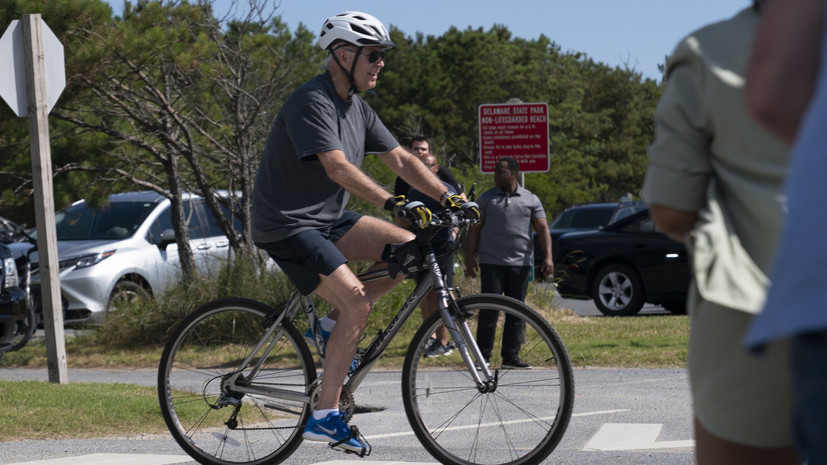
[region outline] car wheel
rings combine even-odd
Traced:
[[[135,303],[149,298],[149,294],[145,288],[136,282],[125,279],[118,282],[115,286],[110,297],[108,305],[107,314],[128,308]]]
[[[644,291],[641,279],[633,268],[622,264],[610,264],[600,270],[597,274],[592,286],[592,297],[599,311],[608,316],[628,316],[638,314],[644,303]]]

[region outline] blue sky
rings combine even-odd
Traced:
[[[650,78],[659,79],[658,66],[683,36],[702,25],[728,18],[752,2],[745,0],[513,0],[508,1],[478,0],[469,1],[435,0],[400,1],[394,0],[356,0],[347,2],[330,0],[281,0],[277,10],[292,31],[302,22],[312,31],[316,31],[327,17],[343,11],[358,10],[372,14],[389,26],[394,25],[411,37],[418,31],[428,35],[440,35],[453,25],[463,30],[468,27],[489,29],[493,24],[504,24],[515,36],[531,39],[544,34],[566,51],[584,52],[592,59],[614,66],[627,66]],[[231,0],[215,0],[216,12],[226,11]],[[122,10],[123,0],[107,0],[118,13]],[[249,0],[238,0],[242,6]],[[278,6],[278,1],[269,0]]]

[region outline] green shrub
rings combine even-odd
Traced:
[[[255,299],[275,307],[288,299],[293,286],[283,273],[269,271],[255,260],[237,260],[223,266],[217,276],[204,278],[195,282],[179,283],[157,298],[135,302],[130,306],[108,316],[107,320],[94,337],[97,343],[119,345],[142,344],[163,344],[169,332],[188,314],[207,302],[224,297],[245,297]]]
[[[295,288],[283,273],[270,271],[254,260],[238,260],[225,264],[217,275],[188,283],[180,283],[155,299],[139,301],[110,315],[104,325],[90,337],[93,344],[121,348],[131,346],[147,347],[164,344],[169,333],[185,316],[207,302],[220,298],[231,297],[243,297],[255,299],[278,309],[288,300]],[[408,278],[376,302],[364,333],[360,347],[366,347],[379,331],[384,330],[413,290],[415,283],[413,279]],[[422,322],[421,313],[417,309],[401,329],[389,348],[386,355],[403,356],[409,342]],[[547,318],[551,318],[554,312],[552,304],[553,292],[546,287],[531,284],[526,301]],[[455,296],[468,295],[478,292],[478,281],[466,278],[461,270],[457,270],[454,277]],[[320,317],[332,310],[328,304],[315,296],[314,300]],[[303,312],[299,312],[293,322],[302,334],[306,330],[307,324]]]
[[[237,260],[232,263],[225,264],[217,275],[188,283],[179,283],[157,298],[139,301],[110,315],[104,325],[92,336],[96,344],[121,346],[163,344],[169,332],[188,314],[209,301],[226,297],[244,297],[256,299],[277,309],[289,299],[294,287],[284,273],[268,271],[255,260]],[[379,331],[384,329],[411,293],[415,284],[413,279],[405,279],[402,283],[376,302],[365,332],[365,338],[371,338]],[[462,296],[476,291],[476,282],[465,278],[461,272],[455,275],[454,283]],[[407,334],[398,340],[408,341],[422,321],[420,314],[415,312],[404,330]],[[320,317],[331,311],[330,305],[318,298],[314,298]],[[302,331],[307,328],[302,311],[293,322]]]

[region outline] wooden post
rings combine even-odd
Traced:
[[[22,17],[21,23],[24,49],[27,89],[33,183],[35,191],[35,206],[40,278],[47,352],[49,382],[64,384],[68,382],[64,335],[62,307],[59,282],[59,275],[51,162],[43,44],[42,39],[42,23],[40,14],[29,14]]]

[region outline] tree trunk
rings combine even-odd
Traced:
[[[169,192],[169,197],[171,204],[171,212],[173,228],[175,233],[183,282],[191,282],[195,280],[196,276],[196,271],[194,255],[190,246],[189,224],[184,205],[185,199],[179,182],[178,157],[170,154],[167,165],[167,176],[170,189]],[[193,214],[192,209],[189,214]]]

